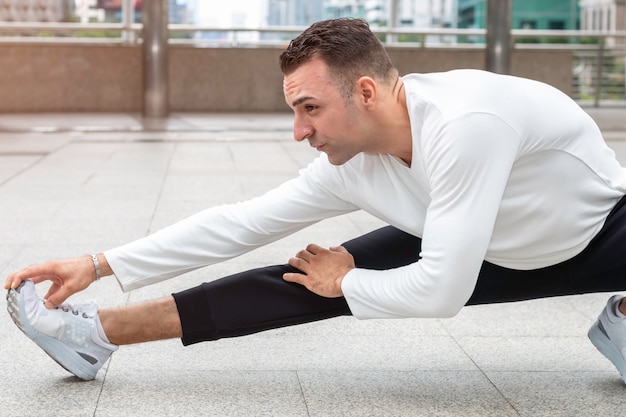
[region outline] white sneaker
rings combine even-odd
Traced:
[[[601,313],[596,321],[589,330],[588,336],[594,346],[606,357],[613,363],[620,373],[625,383],[626,381],[626,318],[618,317],[615,313],[615,304],[623,297],[620,295],[615,295],[609,299],[606,306]]]
[[[21,330],[59,364],[68,371],[83,380],[90,380],[94,379],[98,371],[118,347],[104,340],[104,335],[97,312],[98,307],[94,300],[78,305],[63,304],[54,309],[47,309],[44,305],[43,300],[39,299],[33,281],[23,281],[17,289],[10,289],[7,294],[7,308],[11,317],[17,326]]]

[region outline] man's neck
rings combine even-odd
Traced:
[[[392,103],[391,122],[390,127],[394,144],[394,152],[391,153],[405,162],[410,168],[412,161],[412,141],[410,123],[406,101],[406,94],[402,78],[398,77],[393,87],[391,92],[393,99]]]

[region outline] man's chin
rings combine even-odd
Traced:
[[[333,165],[338,166],[340,166],[348,162],[354,156],[347,157],[347,158],[342,156],[340,157],[336,155],[331,155],[325,152],[327,156],[328,161]]]

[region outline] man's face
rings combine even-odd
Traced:
[[[357,102],[351,100],[348,104],[341,95],[338,86],[331,78],[326,64],[321,59],[314,59],[298,67],[296,71],[284,77],[284,93],[287,104],[294,110],[294,140],[299,141],[307,139],[312,147],[327,154],[330,162],[335,165],[341,165],[363,150],[363,136],[359,129],[361,114]]]

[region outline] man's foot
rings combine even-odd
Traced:
[[[83,380],[90,380],[94,379],[98,371],[118,347],[108,342],[101,326],[97,312],[98,306],[93,300],[81,305],[63,304],[54,309],[47,309],[44,305],[43,300],[39,299],[33,281],[23,281],[17,289],[10,289],[7,294],[7,308],[10,315],[17,326],[21,330],[59,364],[68,371]]]
[[[594,346],[606,357],[613,363],[620,373],[625,383],[626,381],[626,318],[618,316],[617,309],[622,296],[616,295],[609,299],[606,306],[588,332],[588,336]]]

